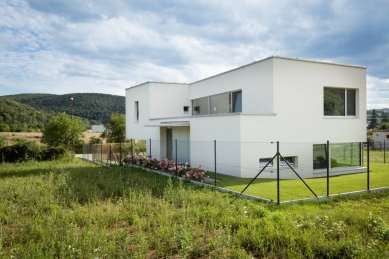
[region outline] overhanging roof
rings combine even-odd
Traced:
[[[186,127],[190,126],[190,121],[170,121],[168,122],[161,122],[160,124],[146,125],[144,126],[147,127]]]

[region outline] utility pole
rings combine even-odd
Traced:
[[[74,101],[73,97],[70,98],[71,108],[71,130],[72,146],[72,150],[75,154],[74,145],[74,141],[73,126],[73,99]]]

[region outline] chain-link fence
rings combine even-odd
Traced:
[[[375,143],[368,142],[362,143],[333,143],[329,142],[317,143],[265,142],[261,143],[239,142],[204,141],[160,140],[138,140],[132,139],[129,143],[94,145],[84,145],[84,159],[111,165],[133,165],[200,182],[209,186],[247,196],[277,203],[282,203],[298,200],[323,198],[341,194],[366,191],[389,187],[389,167],[386,163],[386,154],[388,150],[375,148]]]

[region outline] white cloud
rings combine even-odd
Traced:
[[[368,105],[385,105],[388,84],[389,66],[385,53],[389,53],[389,32],[386,27],[389,22],[389,3],[385,0],[369,2],[358,0],[329,1],[325,0],[311,1],[262,1],[245,0],[239,1],[227,0],[222,2],[210,0],[192,1],[135,1],[73,0],[69,1],[55,0],[5,0],[0,2],[0,70],[0,86],[37,92],[61,93],[86,92],[124,93],[125,88],[147,81],[193,82],[274,54],[279,55],[359,65],[368,65]]]

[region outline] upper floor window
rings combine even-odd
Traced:
[[[134,103],[134,114],[135,122],[138,122],[139,120],[139,103],[140,102],[136,101]]]
[[[335,88],[324,87],[324,116],[356,116],[356,90],[353,89]]]
[[[237,91],[233,92],[229,92],[211,96],[201,98],[192,100],[193,113],[191,114],[196,115],[216,114],[235,113],[242,112],[242,91]]]

